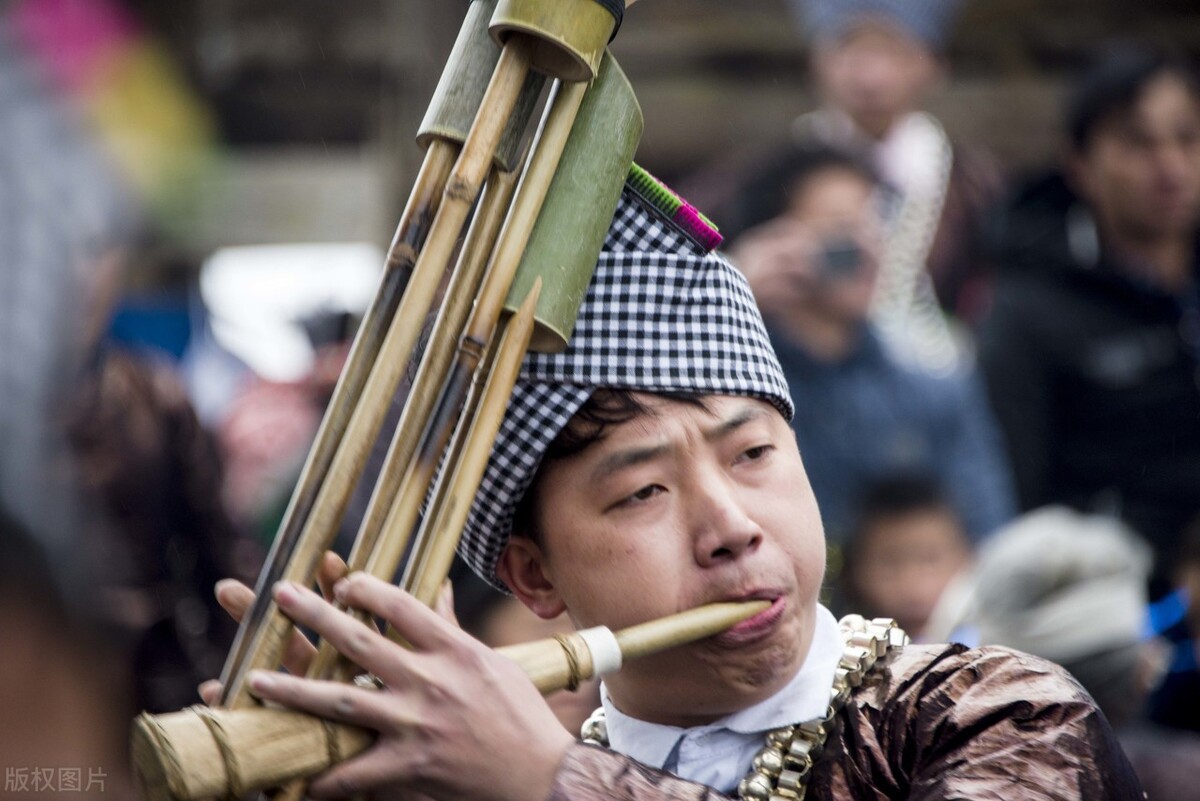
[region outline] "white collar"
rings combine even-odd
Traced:
[[[825,607],[817,605],[813,641],[803,664],[790,682],[770,698],[709,724],[688,729],[642,721],[623,713],[613,704],[605,687],[600,688],[611,749],[650,766],[662,769],[678,746],[676,773],[682,777],[699,781],[726,792],[749,768],[749,762],[763,743],[762,738],[768,731],[823,716],[827,710],[834,675],[844,649],[843,640],[833,616]]]

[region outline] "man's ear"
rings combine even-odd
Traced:
[[[497,565],[497,574],[508,586],[517,598],[542,619],[553,619],[563,613],[566,607],[545,566],[545,556],[540,546],[530,538],[512,535]]]

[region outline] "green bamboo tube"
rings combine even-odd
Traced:
[[[382,426],[387,408],[416,344],[420,329],[444,270],[456,246],[457,240],[492,161],[493,152],[528,73],[527,40],[519,37],[505,47],[474,126],[445,185],[441,206],[417,261],[415,269],[376,360],[303,531],[300,542],[280,578],[306,586],[312,584],[320,557],[332,544],[355,485],[364,468],[370,449]],[[272,600],[238,668],[228,679],[226,692],[232,707],[251,705],[255,702],[245,690],[245,678],[252,669],[275,669],[293,627]]]
[[[544,352],[562,352],[571,336],[581,302],[585,296],[642,133],[643,116],[628,80],[610,53],[601,64],[600,73],[586,97],[526,249],[506,303],[506,310],[514,310],[539,277],[547,288],[541,295],[532,350]]]
[[[195,801],[241,795],[317,775],[337,763],[357,755],[369,747],[375,737],[365,730],[289,710],[258,707],[238,710],[194,708],[157,716],[143,714],[135,721],[132,744],[134,766],[143,801]],[[613,633],[625,661],[714,635],[763,610],[766,601],[740,603],[720,603],[693,609]],[[584,638],[576,632],[561,637],[501,648],[497,652],[516,662],[543,695],[568,688],[578,681],[594,677],[595,662]]]
[[[596,77],[602,57],[615,29],[615,20],[611,13],[595,0],[500,0],[491,20],[491,35],[502,45],[515,35],[524,34],[536,40],[531,57],[532,66],[535,70],[567,82],[589,81]]]
[[[424,148],[437,139],[462,144],[468,135],[500,56],[500,48],[489,35],[489,25],[497,0],[473,0],[417,134],[417,142]],[[524,136],[545,82],[544,75],[529,74],[495,153],[496,164],[500,170],[510,172],[518,170]]]
[[[498,347],[475,413],[462,419],[454,435],[456,459],[444,469],[442,483],[448,483],[449,490],[442,495],[441,501],[427,512],[426,519],[431,522],[428,534],[420,539],[427,544],[410,564],[411,579],[405,580],[410,592],[425,605],[432,607],[451,566],[471,504],[483,475],[534,330],[534,313],[543,284],[537,278],[521,306],[508,322]]]
[[[473,375],[494,332],[521,256],[572,128],[587,88],[585,84],[557,82],[511,211],[502,231],[470,319],[460,342],[454,365],[443,388],[436,408],[424,431],[419,449],[405,476],[401,490],[389,513],[384,533],[366,571],[385,581],[391,580],[405,552],[431,479],[467,397]]]

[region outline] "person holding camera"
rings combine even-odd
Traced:
[[[822,145],[791,148],[748,183],[741,216],[751,227],[734,240],[730,255],[751,284],[794,397],[803,399],[792,422],[832,544],[844,541],[852,500],[868,482],[882,475],[917,470],[934,475],[945,487],[970,536],[976,541],[1010,518],[1014,507],[1011,479],[997,430],[978,381],[970,374],[935,376],[903,362],[886,346],[869,320],[882,247],[876,176],[872,169],[854,156]]]

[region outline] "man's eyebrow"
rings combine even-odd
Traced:
[[[667,453],[672,448],[667,443],[662,445],[624,449],[605,456],[592,471],[591,478],[592,482],[598,482],[621,470],[651,461]]]
[[[605,456],[592,471],[590,479],[594,482],[598,482],[621,470],[651,461],[670,452],[673,447],[669,442],[659,445],[624,449]],[[736,412],[733,416],[702,432],[704,439],[709,442],[715,441],[732,433],[743,426],[755,420],[770,416],[771,411],[757,404],[748,404]]]
[[[712,442],[728,435],[745,425],[753,421],[770,415],[770,411],[758,404],[747,404],[730,418],[703,432],[706,441]]]

